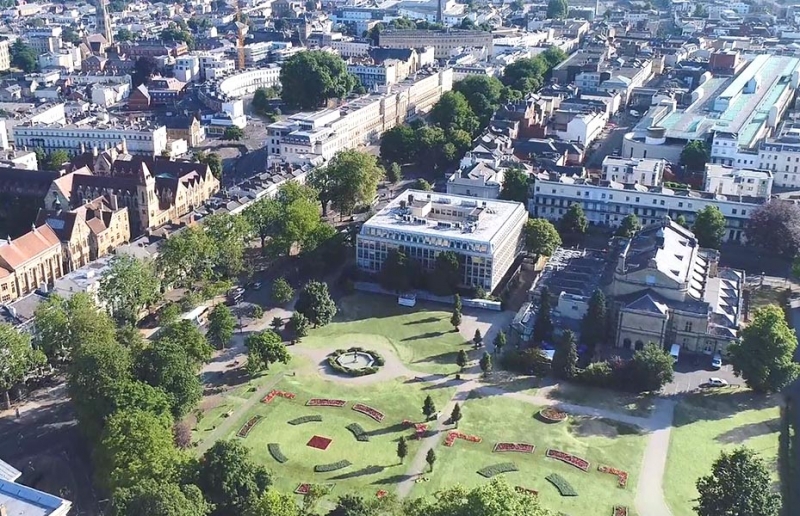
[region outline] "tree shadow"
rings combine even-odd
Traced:
[[[461,384],[464,380],[452,378],[447,380],[447,381],[429,385],[422,388],[423,391],[436,390],[456,386]]]
[[[442,336],[445,332],[437,331],[433,331],[431,332],[427,332],[413,336],[407,337],[400,340],[402,341],[412,341],[419,340],[430,339]]]
[[[780,418],[775,418],[768,421],[750,423],[728,430],[715,437],[716,441],[726,444],[738,444],[755,437],[780,432]]]
[[[404,481],[414,478],[414,475],[402,474],[397,474],[386,478],[377,480],[371,483],[374,485],[391,485],[398,484]]]
[[[335,476],[330,478],[330,480],[345,480],[370,475],[381,473],[385,470],[385,466],[371,465],[366,467],[359,470],[346,473]]]
[[[227,389],[241,385],[248,382],[251,378],[244,367],[239,367],[224,371],[208,372],[203,374],[201,380],[204,387],[204,396],[223,393]]]
[[[441,320],[440,318],[431,316],[432,317],[428,317],[416,320],[405,322],[404,325],[412,325],[432,323],[438,322]]]
[[[676,427],[692,424],[698,421],[709,420],[722,420],[744,411],[751,410],[759,410],[776,407],[780,405],[779,395],[765,395],[757,394],[750,390],[729,388],[727,389],[676,395],[665,397],[678,402],[672,424]]]
[[[451,365],[455,366],[458,353],[457,351],[450,351],[452,352],[447,352],[436,355],[430,356],[416,361],[413,363],[430,363]]]
[[[402,423],[395,423],[393,425],[379,429],[370,431],[364,433],[370,437],[389,434],[399,432],[404,430],[408,427]]]

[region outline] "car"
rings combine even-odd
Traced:
[[[712,377],[708,379],[707,385],[710,387],[721,387],[726,386],[728,385],[728,381],[724,379],[720,378]]]
[[[254,282],[252,286],[253,290],[258,290],[262,287],[262,283],[260,282]]]
[[[721,355],[718,353],[714,355],[712,359],[711,364],[712,369],[719,370],[722,366],[722,359]]]

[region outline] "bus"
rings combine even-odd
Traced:
[[[197,307],[192,310],[181,315],[181,320],[188,320],[195,324],[197,327],[201,327],[205,325],[208,321],[208,314],[209,310],[208,306],[204,305]]]

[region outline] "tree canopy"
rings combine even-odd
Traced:
[[[98,295],[109,309],[115,320],[120,324],[134,324],[139,320],[139,316],[143,309],[155,303],[161,298],[160,283],[152,263],[143,261],[126,254],[115,255],[101,280]]]
[[[744,516],[777,516],[780,512],[781,504],[779,495],[773,492],[769,470],[763,460],[748,448],[741,447],[729,452],[723,450],[713,466],[711,474],[698,479],[696,484],[699,495],[695,509],[698,516],[717,516],[721,515]]]
[[[211,510],[210,505],[205,501],[201,492],[197,486],[191,484],[185,485],[179,485],[178,483],[157,481],[150,478],[144,478],[129,488],[120,488],[113,493],[112,506],[112,516],[128,516],[136,514],[152,516],[207,516]]]
[[[560,222],[560,229],[566,233],[576,235],[581,235],[585,233],[588,227],[588,221],[583,210],[583,209],[579,203],[572,203],[563,217]]]
[[[466,97],[458,91],[449,91],[444,93],[440,99],[434,106],[431,111],[429,119],[431,123],[445,130],[462,130],[472,135],[474,135],[479,128],[480,122],[467,101]]]
[[[537,498],[518,492],[503,479],[494,478],[489,482],[473,489],[468,489],[462,486],[458,486],[439,491],[435,497],[425,498],[418,498],[405,506],[405,516],[504,516],[508,515],[521,516],[550,516],[550,512],[542,507]]]
[[[552,365],[552,369],[555,375],[562,379],[568,380],[574,378],[576,371],[578,357],[576,347],[576,342],[575,335],[569,330],[565,330],[560,338],[553,357]]]
[[[236,325],[236,320],[230,308],[224,304],[220,303],[213,308],[209,316],[209,322],[206,337],[220,348],[224,348],[226,344],[230,341],[234,333]]]
[[[755,246],[786,256],[795,256],[800,250],[800,207],[793,203],[778,200],[773,201],[759,206],[750,216],[745,229],[748,243]]]
[[[10,50],[11,64],[26,73],[34,72],[38,66],[38,56],[35,50],[23,42],[22,38],[18,38],[12,45]]]
[[[724,216],[717,206],[709,205],[698,212],[692,229],[701,247],[719,249],[725,234],[726,221]]]
[[[673,368],[673,360],[672,356],[659,346],[652,343],[645,345],[642,349],[635,352],[630,363],[631,383],[641,391],[656,391],[673,380],[674,375]]]
[[[289,57],[282,65],[280,75],[282,100],[288,105],[294,108],[305,109],[313,109],[322,105],[332,98],[342,98],[352,91],[356,84],[356,77],[348,73],[345,62],[337,55],[321,50],[314,50],[305,52],[299,52]]]
[[[566,0],[549,0],[547,7],[546,17],[549,19],[562,19],[567,18],[569,10],[569,6]]]
[[[213,516],[227,516],[233,514],[242,514],[259,499],[264,491],[271,483],[271,478],[266,468],[258,464],[253,460],[247,447],[239,441],[218,441],[201,457],[197,477],[197,483],[208,501],[214,505]]]
[[[700,140],[692,140],[687,143],[681,152],[680,159],[680,163],[686,167],[689,172],[698,172],[703,171],[710,157],[706,143]]]
[[[171,408],[172,414],[177,418],[184,416],[199,402],[202,396],[202,388],[198,374],[200,365],[190,357],[184,347],[174,340],[164,339],[159,339],[141,351],[135,359],[134,369],[136,377],[152,386],[160,389],[167,395]]]
[[[302,289],[295,304],[295,310],[305,316],[314,327],[323,326],[329,324],[333,319],[337,312],[337,308],[335,303],[330,295],[327,283],[315,281],[309,281]]]
[[[245,345],[248,351],[248,358],[247,367],[249,372],[253,374],[263,370],[269,369],[269,365],[276,362],[288,363],[291,357],[282,341],[281,337],[274,331],[270,330],[266,330],[246,337]]]
[[[633,237],[635,233],[641,229],[641,224],[638,218],[635,214],[629,214],[622,220],[616,234],[621,237],[629,238]]]
[[[539,218],[535,219],[529,219],[526,223],[524,229],[526,248],[530,253],[541,256],[550,256],[562,242],[560,235],[552,223],[545,219]]]
[[[404,124],[393,127],[381,135],[380,152],[381,159],[385,162],[395,162],[403,164],[413,161],[417,151],[416,147],[417,141],[416,131],[411,126]]]
[[[522,169],[518,167],[512,167],[505,171],[500,196],[501,199],[519,202],[527,205],[528,199],[528,174]]]
[[[358,204],[370,204],[376,195],[378,183],[384,178],[384,171],[379,165],[374,155],[352,149],[341,151],[336,154],[325,167],[317,168],[310,179],[310,184],[318,190],[320,202],[322,203],[323,214],[326,214],[329,202],[338,212],[349,215]]]
[[[603,343],[607,333],[607,321],[606,302],[605,297],[601,289],[596,289],[589,300],[587,312],[581,322],[581,342],[587,345],[593,350],[597,344]]]
[[[44,353],[31,347],[30,335],[20,332],[10,325],[5,323],[0,323],[0,392],[3,396],[6,407],[10,408],[9,390],[24,379],[26,375],[36,368],[45,364],[46,360]]]

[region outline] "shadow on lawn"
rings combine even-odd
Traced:
[[[429,339],[439,337],[445,334],[445,332],[437,331],[433,331],[431,332],[427,332],[423,333],[413,336],[407,337],[402,339],[403,342],[409,341]]]
[[[666,397],[680,403],[676,408],[674,420],[671,424],[676,427],[687,425],[704,420],[722,420],[744,411],[753,410],[759,410],[776,407],[780,405],[779,395],[760,395],[744,389],[736,390],[727,389],[708,392],[702,392]],[[770,422],[771,425],[778,424]]]
[[[330,480],[345,480],[370,475],[381,473],[385,470],[385,466],[371,465],[362,469],[338,475],[330,478]]]
[[[714,440],[726,444],[739,444],[749,439],[763,435],[767,435],[780,432],[780,418],[776,418],[766,421],[746,424],[726,431],[718,435]]]
[[[416,361],[413,363],[432,363],[444,365],[456,365],[456,360],[458,353],[457,351],[453,351],[431,356]]]
[[[364,433],[370,437],[389,434],[399,432],[405,430],[407,427],[402,423],[397,423],[390,426],[375,430]]]
[[[376,485],[392,485],[397,484],[415,477],[414,475],[402,474],[397,474],[383,479],[377,480],[371,484]]]
[[[405,322],[404,325],[412,325],[432,323],[438,322],[442,319],[438,317],[430,316],[432,317],[428,317],[416,320]]]
[[[422,388],[423,391],[436,390],[445,388],[454,387],[463,383],[463,380],[458,380],[453,377],[444,382],[428,385]]]

